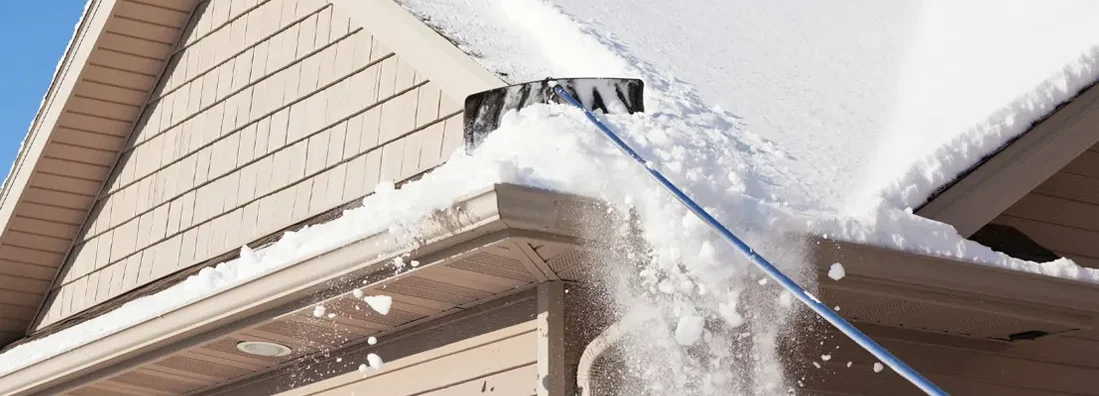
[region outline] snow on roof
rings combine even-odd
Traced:
[[[506,74],[512,82],[555,76],[602,76],[623,74],[623,66],[607,58],[622,57],[630,68],[647,67],[672,83],[690,86],[705,103],[727,109],[743,120],[747,128],[793,156],[792,172],[811,188],[811,207],[863,211],[883,196],[899,208],[919,206],[930,194],[1091,83],[1099,76],[1099,27],[1090,16],[1099,9],[1099,3],[1083,1],[990,1],[907,0],[825,3],[815,1],[759,2],[746,0],[674,2],[655,0],[541,0],[456,2],[447,0],[398,0],[401,4],[473,54],[486,68]],[[575,35],[587,36],[587,40],[568,40]],[[548,11],[563,18],[543,18]]]
[[[1066,259],[1040,265],[1011,258],[959,237],[950,226],[907,214],[936,191],[1099,78],[1099,24],[1093,24],[1086,9],[1099,9],[1099,4],[1079,1],[1023,2],[895,1],[828,4],[813,1],[766,3],[746,1],[664,2],[656,0],[607,0],[593,3],[576,0],[489,0],[471,3],[440,0],[398,0],[404,6],[490,68],[515,82],[554,76],[624,76],[645,78],[649,97],[673,95],[682,98],[646,106],[654,114],[683,112],[694,117],[728,117],[726,132],[758,140],[777,155],[766,158],[746,157],[744,165],[756,175],[745,175],[732,168],[715,167],[699,170],[708,173],[730,172],[729,178],[741,177],[743,193],[764,203],[779,203],[807,223],[809,231],[837,238],[1068,278],[1099,280],[1099,275]]]

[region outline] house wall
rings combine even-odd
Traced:
[[[1094,357],[1099,348],[1094,331],[1051,336],[1032,341],[1019,341],[1012,344],[914,331],[897,331],[890,334],[870,333],[878,342],[950,394],[965,395],[1037,396],[1044,395],[1095,395],[1094,379],[1099,377],[1099,365]],[[879,396],[923,395],[920,391],[889,369],[877,373],[873,371],[874,358],[844,336],[831,332],[826,342],[832,358],[827,362],[820,361],[821,351],[807,351],[800,363],[805,375],[802,379],[806,395],[856,395]],[[808,363],[815,360],[823,366],[818,370]],[[846,366],[848,361],[852,362],[850,369]]]
[[[386,363],[381,371],[370,371],[365,375],[358,372],[351,373],[315,384],[281,393],[280,396],[306,396],[367,394],[394,396],[418,395],[427,396],[447,396],[493,394],[521,396],[536,395],[537,373],[535,346],[537,325],[532,322],[527,322],[484,335],[447,345]],[[353,356],[348,359],[364,360],[364,356]]]
[[[1051,395],[1096,395],[1094,379],[1099,377],[1099,330],[1083,330],[1026,341],[1006,342],[895,327],[858,323],[860,328],[884,347],[950,394],[963,395],[1046,396]],[[875,358],[847,337],[808,316],[794,326],[802,331],[793,344],[784,342],[781,347],[783,363],[787,373],[787,385],[795,388],[799,396],[915,396],[924,394],[888,368],[874,372]],[[597,294],[586,293],[583,289],[572,289],[568,295],[566,309],[566,359],[570,372],[574,372],[585,347],[612,320],[600,306]],[[595,361],[591,385],[594,395],[645,394],[645,382],[630,371],[638,362],[627,365],[622,348],[637,346],[627,342],[611,346]],[[957,317],[944,316],[945,320],[957,321]]]
[[[48,297],[35,329],[41,328],[166,275],[236,249],[242,245],[372,191],[378,180],[404,180],[437,165],[461,144],[460,108],[393,51],[378,42],[367,29],[352,28],[348,17],[323,0],[209,0],[199,4],[180,43],[108,181]]]
[[[269,395],[292,396],[321,395],[448,395],[536,395],[538,383],[539,347],[542,337],[538,318],[539,297],[529,289],[499,299],[468,307],[422,323],[378,336],[377,344],[355,343],[346,348],[329,351],[322,357],[309,360],[308,367],[292,364],[278,370],[195,394],[201,396],[264,396]],[[385,361],[380,371],[370,370],[364,373],[357,370],[360,364],[366,363],[368,353],[375,353]]]

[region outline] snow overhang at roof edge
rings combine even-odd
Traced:
[[[1079,90],[1069,99],[1060,103],[1051,111],[1042,117],[1034,121],[1022,132],[1016,135],[1001,145],[994,151],[983,156],[964,171],[934,190],[918,207],[914,208],[914,212],[918,212],[929,205],[930,203],[960,182],[994,157],[999,154],[1026,135],[1031,132],[1039,125],[1061,110],[1071,102],[1078,99],[1082,93],[1099,85],[1099,80],[1097,80]]]

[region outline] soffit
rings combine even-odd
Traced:
[[[147,345],[119,333],[26,370],[24,377],[59,361],[101,354],[101,360],[58,378],[40,378],[34,392],[58,393],[80,389],[97,394],[179,394],[210,390],[313,359],[335,349],[355,345],[371,335],[396,334],[409,326],[473,307],[541,282],[560,279],[590,281],[589,270],[607,265],[598,263],[600,244],[578,239],[582,225],[605,217],[606,209],[589,199],[521,187],[504,185],[456,203],[450,209],[429,217],[432,225],[425,228],[425,244],[410,253],[401,269],[388,264],[401,249],[382,233],[240,286],[130,330],[151,338],[158,332],[154,327],[172,327],[176,335]],[[1099,289],[1096,285],[856,244],[812,239],[824,302],[843,306],[842,314],[858,323],[905,328],[995,342],[1012,331],[1037,330],[1067,334],[1092,331],[1099,308]],[[236,342],[250,339],[270,340],[291,345],[299,352],[284,359],[257,359],[234,352]],[[393,312],[381,316],[353,297],[353,288],[362,288],[364,295],[380,294],[394,297]],[[181,369],[176,357],[232,366],[216,373],[207,365]],[[823,276],[834,262],[843,262],[848,276],[837,282]],[[220,311],[221,319],[194,316],[212,307]],[[328,308],[319,319],[311,313],[319,301]],[[911,315],[888,315],[890,308],[898,305]],[[110,346],[123,348],[113,353],[90,352]],[[172,320],[193,328],[175,331]],[[945,317],[960,317],[966,321],[941,320]],[[412,258],[422,263],[411,268]],[[225,305],[241,305],[241,310]]]
[[[0,224],[4,225],[0,239],[0,317],[0,343],[7,343],[25,334],[105,182],[156,84],[198,0],[95,0],[91,4],[33,125],[5,185],[0,206]]]
[[[373,334],[390,334],[417,323],[460,311],[499,297],[529,289],[534,283],[582,274],[583,255],[576,251],[581,220],[606,211],[593,201],[575,196],[500,184],[487,191],[459,200],[449,209],[432,214],[423,228],[423,243],[410,253],[403,268],[393,267],[392,256],[408,249],[382,232],[339,249],[284,268],[120,332],[0,378],[0,390],[14,394],[58,394],[93,386],[92,394],[178,394],[206,389],[269,371],[290,363],[285,359],[255,359],[234,351],[236,339],[246,338],[278,341],[293,346],[298,352],[288,357],[292,362],[359,341]],[[365,303],[353,300],[353,288],[360,288],[365,294],[386,294],[394,298],[393,310],[387,316],[371,312]],[[164,360],[183,355],[191,359],[222,359],[234,369],[212,374],[206,366],[196,366],[193,373]],[[321,301],[334,316],[312,317],[313,305]],[[412,268],[413,258],[422,264]]]

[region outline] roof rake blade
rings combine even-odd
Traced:
[[[630,78],[546,78],[548,79],[517,84],[472,94],[466,98],[464,106],[464,139],[467,152],[479,146],[488,134],[498,128],[505,114],[512,110],[519,111],[528,106],[539,104],[569,104],[554,88],[561,87],[580,102],[586,110],[608,114],[631,114],[644,111],[643,95],[644,85],[643,80]]]

